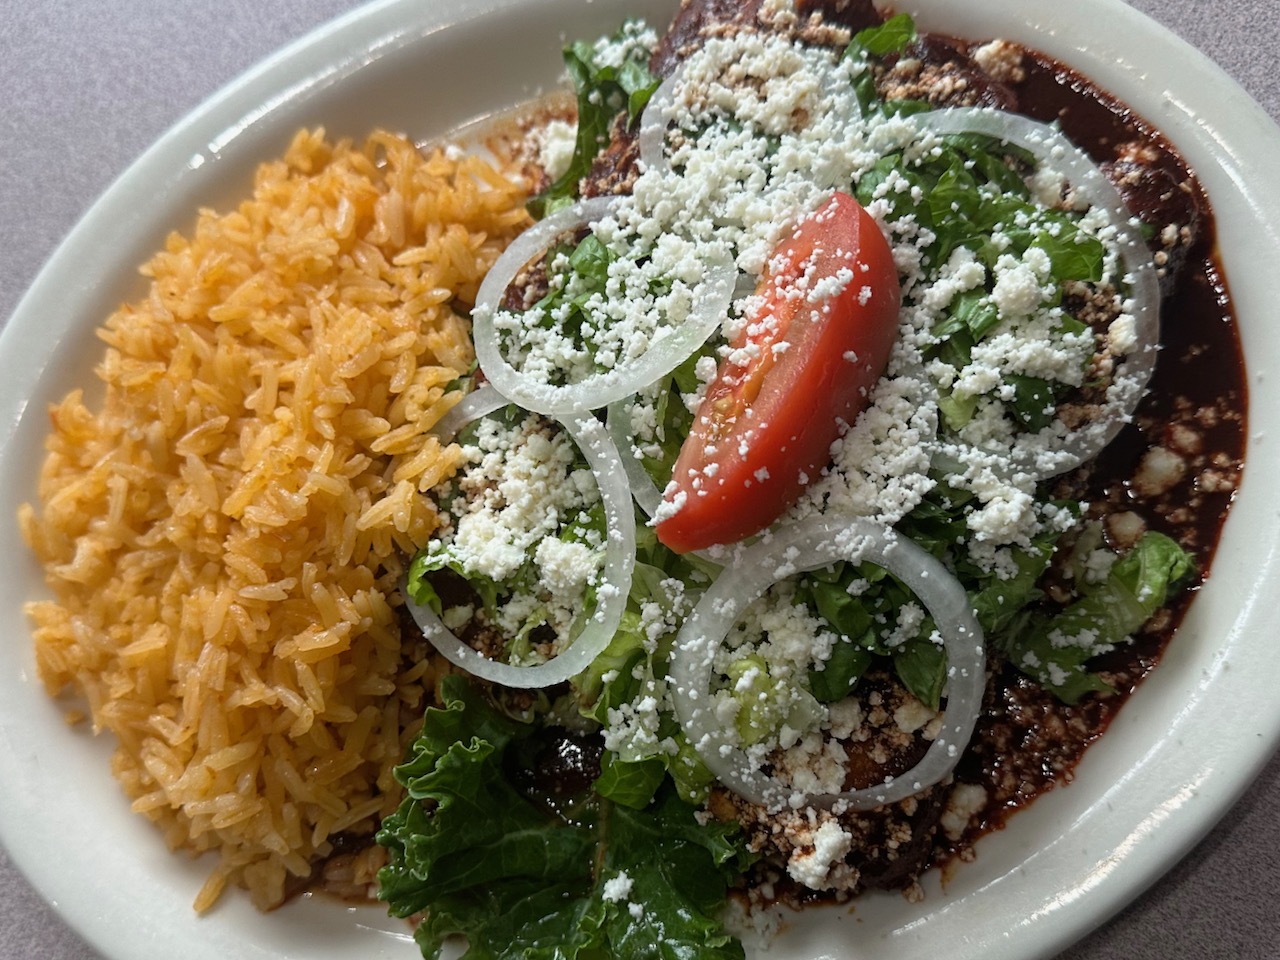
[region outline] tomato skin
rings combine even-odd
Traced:
[[[838,191],[778,246],[755,293],[762,304],[719,365],[677,459],[655,530],[660,541],[679,554],[738,541],[765,528],[789,508],[830,463],[830,445],[855,421],[884,370],[897,335],[901,293],[891,249],[875,221],[850,195]],[[803,291],[829,285],[833,291],[811,303]]]

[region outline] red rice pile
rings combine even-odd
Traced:
[[[253,198],[226,216],[202,210],[193,239],[174,234],[142,272],[152,279],[145,300],[119,308],[98,335],[109,345],[98,372],[107,387],[100,410],[89,409],[78,390],[54,407],[37,504],[20,511],[24,534],[45,567],[54,600],[30,603],[40,674],[51,695],[83,696],[96,731],[109,730],[118,741],[112,767],[138,811],[155,820],[173,849],[217,852],[218,862],[195,905],[207,910],[229,882],[245,885],[261,908],[276,906],[345,831],[368,835],[399,800],[391,772],[431,689],[432,661],[419,650],[403,649],[392,599],[405,555],[426,541],[436,522],[425,492],[456,468],[456,452],[425,432],[457,398],[445,386],[473,362],[468,325],[452,305],[470,303],[488,266],[526,222],[523,191],[477,158],[422,153],[402,138],[378,132],[362,146],[326,143],[322,131],[302,131],[281,160],[259,168]]]

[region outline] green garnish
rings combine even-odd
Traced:
[[[464,960],[673,960],[680,958],[738,960],[744,955],[739,941],[724,932],[718,918],[729,885],[751,861],[736,824],[698,823],[691,808],[666,786],[642,810],[589,791],[566,817],[514,785],[510,771],[519,767],[538,730],[500,715],[462,676],[450,675],[441,682],[441,707],[427,710],[422,731],[395,775],[408,793],[397,812],[385,820],[377,838],[391,857],[379,875],[380,897],[398,918],[424,914],[414,936],[425,957],[439,957],[447,938],[461,933],[468,940]],[[607,763],[601,781],[619,800],[639,796],[635,772],[623,773]]]

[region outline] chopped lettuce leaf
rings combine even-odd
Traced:
[[[935,711],[940,708],[942,691],[947,677],[947,658],[945,649],[941,643],[928,638],[917,637],[906,642],[893,654],[893,661],[896,672],[907,688],[922,703]]]
[[[767,661],[757,653],[737,660],[730,664],[727,672],[733,697],[738,703],[735,726],[744,744],[750,745],[759,743],[778,731],[784,724],[796,730],[808,729],[818,722],[821,712],[818,702],[807,690],[801,689],[786,680],[772,675]]]
[[[946,678],[946,651],[933,640],[935,625],[927,615],[913,637],[899,638],[895,647],[885,640],[903,605],[914,597],[897,579],[873,564],[841,564],[806,575],[796,596],[842,636],[822,669],[809,672],[809,690],[820,703],[831,703],[849,695],[864,672],[877,662],[888,658],[900,681],[922,702],[937,710]],[[1049,529],[1036,536],[1028,547],[1011,551],[1017,573],[1009,577],[978,569],[955,549],[971,536],[964,517],[974,502],[974,494],[939,483],[898,527],[902,533],[950,565],[972,599],[976,615],[992,646],[1001,646],[1002,638],[1026,619],[1028,607],[1043,596],[1037,585],[1048,567],[1062,533]],[[1079,510],[1075,503],[1060,501],[1055,505],[1068,510]]]
[[[1066,216],[1058,214],[1050,219],[1057,229],[1045,229],[1038,232],[1032,245],[1044,250],[1049,256],[1055,278],[1061,281],[1099,282],[1103,276],[1105,248],[1101,240],[1083,232]]]
[[[935,327],[935,333],[940,336],[950,336],[960,329],[967,329],[975,343],[980,340],[999,323],[999,310],[985,291],[968,291],[957,296],[949,307],[947,320],[941,326],[945,331]],[[961,325],[952,328],[952,324]]]
[[[872,56],[879,57],[901,52],[917,40],[917,32],[912,16],[904,13],[893,16],[878,26],[865,28],[854,36],[850,48],[863,51]]]
[[[1036,432],[1048,426],[1054,421],[1058,398],[1058,394],[1064,392],[1059,386],[1045,379],[1015,374],[1006,374],[1004,380],[1013,388],[1014,396],[1008,408],[1015,418],[1029,431]]]
[[[879,658],[889,658],[900,681],[913,695],[936,710],[946,674],[946,653],[933,639],[936,628],[932,618],[925,616],[910,636],[898,636],[899,615],[907,604],[915,602],[914,594],[894,576],[875,564],[841,564],[806,575],[796,596],[842,637],[821,670],[809,671],[809,690],[819,702],[833,702],[850,693],[859,677]]]
[[[1018,573],[1006,578],[992,577],[982,589],[971,595],[975,614],[986,635],[993,640],[1007,630],[1020,612],[1041,595],[1037,584],[1054,556],[1054,537],[1040,537],[1032,548],[1015,551],[1014,558]]]
[[[673,782],[677,794],[684,802],[695,805],[705,802],[709,794],[711,785],[716,782],[716,778],[673,719],[671,728],[666,731],[677,745],[677,752],[668,762],[668,772]]]
[[[743,957],[741,945],[724,931],[717,915],[724,905],[727,887],[751,863],[737,824],[699,823],[692,809],[666,787],[641,810],[596,798],[587,809],[592,816],[570,822],[515,788],[506,772],[535,728],[502,717],[459,675],[450,675],[441,684],[442,707],[428,709],[421,732],[396,774],[408,794],[398,811],[386,819],[377,837],[391,858],[379,875],[379,894],[394,916],[424,915],[414,934],[425,958],[439,957],[446,940],[457,934],[467,938],[466,960],[588,960],[606,956],[625,960],[661,960],[698,957],[725,960]]]
[[[438,615],[442,613],[442,603],[437,591],[428,578],[428,574],[444,570],[451,571],[464,579],[480,599],[485,609],[492,615],[497,612],[500,589],[499,585],[487,577],[468,573],[462,558],[447,546],[441,546],[438,541],[433,541],[432,547],[419,552],[410,563],[406,581],[406,590],[415,602],[423,606],[430,606]],[[503,589],[509,589],[509,585],[504,585]]]
[[[650,804],[666,776],[666,765],[656,757],[632,762],[623,760],[611,751],[604,751],[601,774],[594,784],[595,790],[603,797],[628,808],[642,810]]]
[[[912,18],[907,14],[899,14],[879,25],[866,28],[855,35],[845,50],[844,57],[865,63],[902,52],[917,40],[917,32]],[[873,69],[864,69],[854,80],[853,89],[863,115],[875,113],[890,114],[898,104],[888,104],[880,100],[875,84]],[[921,109],[928,109],[928,104],[920,104]],[[902,103],[913,104],[911,100]]]
[[[643,633],[640,604],[653,604],[666,608],[671,600],[660,584],[669,579],[678,579],[687,586],[696,575],[687,562],[657,543],[650,528],[642,527],[637,531],[638,558],[627,609],[613,638],[596,660],[573,680],[580,714],[604,726],[610,722],[610,712],[635,702],[646,690],[663,681],[672,635],[651,639]],[[605,770],[615,764],[633,765],[637,771],[620,766],[616,774],[626,773],[625,782],[608,773],[596,787],[606,797],[616,788],[629,798],[637,790],[636,779],[659,769],[669,774],[679,796],[692,804],[704,800],[715,778],[689,742],[673,714],[661,714],[656,738],[652,742],[620,748],[619,752],[605,751]]]
[[[640,630],[640,616],[635,610],[629,608],[624,611],[617,630],[607,646],[573,682],[583,714],[603,724],[607,721],[608,710],[632,701],[638,692],[641,681],[636,676],[636,668],[646,663],[647,655]]]
[[[594,43],[578,41],[563,49],[563,59],[576,91],[578,110],[578,121],[574,155],[569,166],[559,178],[527,204],[531,214],[539,219],[576,199],[580,180],[589,173],[594,159],[608,143],[610,126],[617,115],[625,110],[628,124],[634,124],[661,81],[648,70],[643,48],[636,45],[621,65],[602,65],[596,60]],[[620,43],[624,33],[634,28],[634,23],[623,26],[613,39]]]
[[[850,640],[842,639],[834,647],[822,670],[815,670],[810,673],[810,691],[820,703],[832,703],[843,699],[853,691],[859,679],[872,664],[873,656],[866,648]]]
[[[1192,558],[1171,538],[1155,532],[1147,532],[1132,549],[1117,560],[1102,584],[1055,616],[1037,616],[1002,644],[1010,661],[1068,703],[1075,703],[1090,692],[1106,692],[1111,688],[1085,668],[1089,660],[1126,642],[1165,602],[1172,589],[1195,570]]]

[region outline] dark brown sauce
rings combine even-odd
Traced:
[[[1244,455],[1246,394],[1243,359],[1227,284],[1216,254],[1212,216],[1207,202],[1201,202],[1198,235],[1162,305],[1162,354],[1148,394],[1132,423],[1094,464],[1061,481],[1063,494],[1089,502],[1094,519],[1133,511],[1146,527],[1172,536],[1195,556],[1202,582],[1208,573]],[[973,742],[956,770],[956,782],[984,785],[988,799],[957,840],[936,831],[912,863],[917,870],[874,877],[875,865],[869,863],[864,883],[907,887],[921,869],[971,857],[973,842],[1059,783],[1068,783],[1086,749],[1104,733],[1133,690],[1158,663],[1195,594],[1195,587],[1183,592],[1132,644],[1096,662],[1117,692],[1068,706],[1008,665],[996,664]],[[1115,159],[1117,146],[1135,141],[1159,145],[1173,180],[1186,180],[1190,173],[1162,135],[1124,104],[1072,70],[1037,53],[1025,51],[1025,78],[1015,84],[1019,112],[1046,122],[1058,121],[1067,135],[1102,164]],[[573,800],[599,771],[599,742],[554,736],[525,758],[528,765],[511,773],[527,795],[540,797],[552,812],[572,815]],[[1132,481],[1151,449],[1168,446],[1188,431],[1197,437],[1197,449],[1185,449],[1186,476],[1158,496],[1143,496]],[[757,4],[711,0],[688,6],[697,16],[670,36],[654,62],[669,66],[708,22],[741,21]],[[798,904],[829,899],[770,871],[767,879],[781,901]],[[620,133],[604,158],[623,174],[634,164],[634,146]],[[868,3],[811,3],[855,13],[857,18],[875,16]],[[940,56],[962,55],[968,45],[935,37]],[[596,178],[612,190],[615,178],[607,170]],[[940,806],[927,812],[935,823]]]
[[[507,771],[513,785],[532,802],[559,818],[572,822],[592,815],[592,786],[601,773],[604,740],[598,735],[576,735],[557,727],[538,731],[521,752],[518,764],[510,765]]]
[[[1124,104],[1069,68],[1033,51],[1029,51],[1023,62],[1027,78],[1018,84],[1019,112],[1043,122],[1059,121],[1065,134],[1075,143],[1100,162],[1110,159],[1114,145],[1136,138],[1147,139],[1158,136],[1155,130]]]
[[[1136,513],[1144,527],[1170,535],[1195,557],[1199,575],[1126,646],[1091,663],[1117,692],[1090,696],[1073,706],[1064,703],[1008,664],[992,659],[993,674],[971,745],[955,771],[955,783],[983,785],[987,798],[958,839],[936,830],[930,848],[914,859],[915,869],[881,878],[873,872],[863,876],[863,886],[909,887],[922,870],[973,858],[975,841],[1055,786],[1069,783],[1086,749],[1103,735],[1130,695],[1158,663],[1209,570],[1244,458],[1246,391],[1243,357],[1226,279],[1217,256],[1211,210],[1192,174],[1167,139],[1130,108],[1067,67],[1033,51],[1024,51],[1025,80],[1014,84],[1019,112],[1043,122],[1059,122],[1067,136],[1102,165],[1115,160],[1118,146],[1135,142],[1159,146],[1162,155],[1157,165],[1172,183],[1189,182],[1196,194],[1196,240],[1180,254],[1175,283],[1162,284],[1160,358],[1148,392],[1130,424],[1094,463],[1056,482],[1056,494],[1088,502],[1090,519]],[[1195,436],[1194,449],[1182,450],[1187,469],[1182,479],[1158,495],[1142,495],[1133,481],[1149,451]],[[776,871],[767,871],[777,901],[798,905],[844,899],[846,895],[814,892]],[[929,36],[916,48],[926,59],[936,50],[939,60],[965,54],[967,43]],[[946,790],[921,797],[938,815]],[[1140,201],[1158,206],[1162,198],[1149,194]]]
[[[1198,240],[1188,254],[1176,287],[1161,305],[1162,352],[1148,393],[1130,424],[1086,473],[1071,480],[1094,516],[1133,510],[1147,526],[1173,537],[1195,556],[1201,581],[1207,576],[1234,489],[1204,482],[1205,471],[1220,465],[1223,475],[1237,476],[1244,455],[1246,394],[1243,357],[1226,281],[1216,254],[1212,219],[1206,202]],[[1011,815],[1057,784],[1069,782],[1087,747],[1100,738],[1134,689],[1158,663],[1198,587],[1184,591],[1162,615],[1130,645],[1095,662],[1118,691],[1112,696],[1091,696],[1075,706],[1066,705],[1011,668],[1003,665],[989,686],[987,700],[972,745],[956,772],[957,781],[986,785],[989,799],[959,842],[937,835],[934,864],[969,855],[972,843],[986,831],[1003,827]],[[1101,163],[1111,159],[1116,145],[1135,140],[1159,143],[1176,163],[1182,163],[1158,132],[1119,101],[1069,69],[1037,53],[1026,57],[1027,80],[1018,86],[1020,112],[1045,122],[1059,120],[1065,133]],[[1186,478],[1157,498],[1137,495],[1132,481],[1145,454],[1184,427],[1198,435],[1201,451],[1188,454]]]

